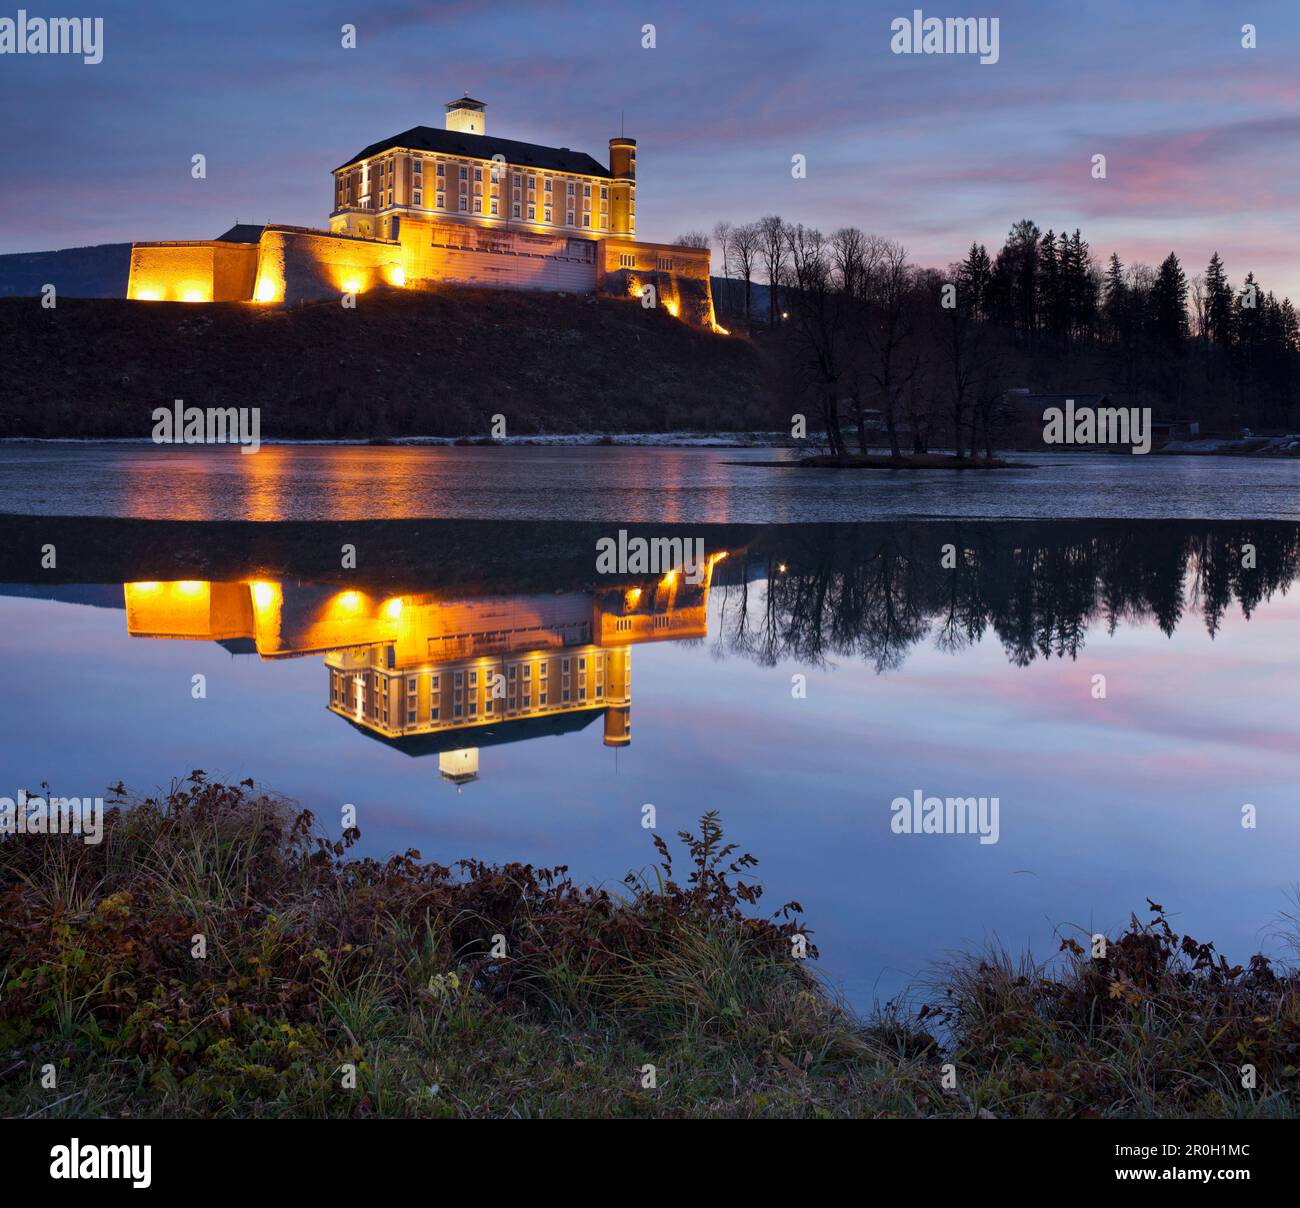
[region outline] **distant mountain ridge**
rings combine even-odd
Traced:
[[[37,297],[47,284],[53,284],[59,297],[82,298],[126,298],[132,245],[128,243],[114,243],[49,251],[17,253],[0,255],[0,297]]]

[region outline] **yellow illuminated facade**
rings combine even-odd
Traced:
[[[645,642],[707,636],[706,604],[714,566],[724,554],[714,554],[700,583],[692,584],[676,573],[584,592],[449,599],[422,592],[381,596],[364,591],[257,580],[230,582],[137,582],[124,584],[128,632],[134,637],[217,640],[268,659],[323,654],[328,678],[328,709],[368,733],[414,754],[437,753],[442,778],[461,785],[478,777],[478,747],[580,728],[602,714],[604,745],[618,747],[631,742],[631,646]]]
[[[714,329],[709,250],[645,243],[636,240],[636,140],[622,136],[609,140],[608,165],[584,153],[488,136],[485,103],[466,97],[447,104],[443,128],[419,126],[368,147],[333,172],[333,200],[328,230],[283,225],[235,226],[215,240],[133,244],[127,297],[144,301],[295,303],[365,292],[378,286],[415,288],[441,282],[642,297],[645,284],[654,285],[656,303],[677,319]]]

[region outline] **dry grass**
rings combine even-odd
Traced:
[[[996,952],[948,968],[917,1017],[889,1011],[863,1022],[842,1007],[792,951],[792,936],[809,934],[797,902],[762,916],[751,856],[738,854],[711,813],[675,855],[656,837],[659,865],[618,894],[574,885],[563,868],[426,863],[410,852],[383,862],[349,857],[355,831],[334,842],[317,835],[310,816],[252,787],[212,784],[199,772],[164,796],[111,809],[98,847],[71,836],[0,841],[0,1111],[7,1115],[366,1116],[856,1116],[1294,1115],[1296,1104],[1297,980],[1256,957],[1245,969],[1226,965],[1209,947],[1174,935],[1160,912],[1115,940],[1100,961],[1067,942],[1054,970]],[[1256,1088],[1242,1088],[1239,1068],[1256,1066]],[[957,1087],[942,1087],[943,1063],[956,1066]],[[56,1087],[42,1086],[44,1067],[54,1066]],[[205,936],[206,955],[194,956],[194,936]]]

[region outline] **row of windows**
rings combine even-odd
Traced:
[[[457,690],[465,686],[477,687],[480,682],[478,669],[461,670],[454,671],[452,683]],[[512,682],[520,679],[527,681],[532,679],[534,663],[510,664],[506,670],[506,678]],[[573,671],[574,656],[564,656],[560,661],[561,674],[567,678]],[[441,689],[442,673],[429,673],[429,684],[431,692],[438,693]],[[406,689],[409,694],[418,691],[419,673],[406,675]],[[371,686],[377,691],[382,690],[384,674],[373,670],[370,674]],[[542,660],[536,664],[539,679],[549,678],[550,661]],[[588,656],[576,656],[578,674],[584,677],[588,669]],[[603,672],[605,664],[603,655],[595,655],[591,663],[598,674]],[[334,672],[335,684],[343,683],[345,677],[344,673]],[[489,682],[490,677],[485,674],[484,682]]]
[[[533,709],[533,695],[531,686],[526,686],[521,694],[510,694],[503,698],[486,697],[483,702],[483,715],[506,714]],[[477,717],[480,703],[475,696],[466,702],[456,698],[451,704],[450,718]],[[585,703],[588,699],[588,687],[584,684],[577,687],[576,692],[571,686],[562,686],[559,695],[560,703]],[[431,699],[427,719],[433,723],[444,719],[443,706],[440,699]],[[408,698],[406,705],[406,720],[408,725],[418,724],[418,703]],[[549,705],[551,693],[546,685],[539,685],[537,704],[540,709]],[[605,693],[604,683],[597,681],[591,699],[603,701]],[[503,701],[503,707],[498,710],[497,701]],[[386,709],[383,720],[387,720]]]
[[[507,667],[508,691],[501,695],[487,694],[483,703],[483,714],[490,715],[498,711],[497,700],[505,701],[500,711],[509,713],[532,708],[533,692],[532,663]],[[385,676],[378,672],[352,677],[362,709],[374,720],[387,725],[389,721],[389,699]],[[479,676],[476,670],[453,672],[451,718],[477,717]],[[587,656],[578,656],[576,691],[572,684],[572,660],[568,656],[561,660],[560,703],[584,702],[588,701]],[[417,724],[419,676],[407,675],[404,702],[407,724]],[[444,718],[440,674],[431,672],[428,720],[438,721]],[[336,671],[331,673],[331,702],[339,708],[347,707],[350,676]],[[550,701],[549,664],[543,661],[538,666],[538,707],[546,707]],[[603,700],[605,692],[603,655],[594,658],[595,672],[593,699]],[[464,701],[466,684],[470,691],[469,702]],[[369,700],[364,699],[369,687]]]
[[[368,193],[359,196],[369,199],[365,208],[385,208],[394,205],[393,179],[395,159],[380,162]],[[354,175],[338,179],[337,203],[340,207],[357,203],[360,179]],[[413,161],[412,205],[424,208],[422,160],[416,157]],[[524,173],[515,170],[513,174],[513,217],[522,218]],[[435,209],[446,209],[445,182],[447,164],[439,159],[434,169],[438,182]],[[565,180],[569,204],[575,208],[566,210],[566,225],[576,226],[577,180]],[[484,213],[481,197],[484,169],[476,167],[473,172],[475,198],[472,213]],[[526,178],[528,193],[528,219],[536,222],[536,174],[528,174]],[[599,223],[602,229],[608,229],[608,186],[598,186],[601,216]],[[554,190],[554,178],[547,176],[542,181],[547,204],[543,219],[548,224],[554,221],[549,202]],[[585,229],[593,226],[591,216],[585,212],[593,195],[593,185],[583,181],[584,212],[581,224]],[[471,213],[470,201],[463,194],[459,199],[459,212]],[[469,181],[470,165],[460,164],[458,168],[460,181]],[[498,202],[492,199],[487,213],[499,216]],[[498,169],[489,169],[495,194]],[[387,188],[384,187],[384,162],[387,163]],[[635,201],[631,204],[631,215],[635,214]]]
[[[370,174],[372,179],[382,179],[386,174],[390,181],[394,176],[394,158],[381,162]],[[338,178],[340,189],[353,190],[361,183],[361,173],[355,172]],[[418,157],[412,160],[412,176],[423,177],[423,160]],[[437,160],[435,166],[435,176],[445,179],[447,173],[447,161]],[[457,164],[459,179],[469,181],[471,168],[468,164]],[[568,195],[575,196],[578,180],[562,178]],[[555,176],[543,176],[543,190],[547,193],[554,192]],[[513,170],[513,182],[516,188],[521,187],[524,181],[525,173]],[[474,166],[472,170],[474,182],[482,182],[484,178],[484,168]],[[529,190],[535,191],[537,187],[537,174],[528,173],[527,186]],[[589,198],[593,196],[591,183],[583,181],[582,186],[583,196]],[[499,167],[488,169],[492,182],[498,181],[502,172]],[[599,186],[600,199],[608,199],[608,186]]]
[[[459,212],[484,214],[483,199],[480,195],[470,198],[462,193],[459,199]],[[499,216],[499,203],[497,197],[490,197],[487,212],[490,216]],[[436,192],[434,208],[441,210],[447,209],[445,192]],[[424,204],[422,190],[413,190],[412,205],[422,208]],[[522,219],[524,215],[522,203],[516,202],[512,204],[512,218]],[[543,222],[549,224],[554,223],[554,210],[550,207],[543,207]],[[592,228],[592,214],[588,211],[583,211],[581,225],[586,228]],[[527,220],[537,222],[537,207],[531,203],[527,208]],[[575,210],[567,210],[565,223],[569,226],[577,226]],[[608,213],[601,213],[599,227],[606,230],[609,224]],[[388,205],[392,204],[391,192],[388,198]]]

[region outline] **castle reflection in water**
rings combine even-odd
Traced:
[[[124,583],[128,633],[137,638],[213,640],[235,653],[255,653],[265,660],[324,655],[329,710],[367,734],[413,756],[437,754],[441,777],[459,786],[478,777],[480,748],[583,729],[602,716],[604,745],[620,748],[631,741],[631,646],[646,642],[706,637],[708,592],[719,553],[709,559],[701,582],[692,584],[680,572],[583,591],[455,598],[419,593],[381,596],[361,590],[265,580],[141,582]]]

